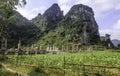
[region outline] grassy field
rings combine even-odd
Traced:
[[[0,62],[0,76],[9,76],[7,75],[12,76],[17,76],[18,74],[17,73],[6,70],[6,69]]]
[[[117,73],[119,73],[120,70],[118,69],[114,69],[100,68],[96,67],[96,68],[91,67],[87,67],[70,65],[64,65],[64,63],[76,64],[85,65],[105,66],[110,66],[119,67],[120,63],[120,54],[119,52],[103,51],[96,51],[94,52],[89,52],[73,53],[63,53],[51,54],[35,55],[19,55],[21,56],[13,55],[8,55],[8,59],[3,63],[5,64],[10,68],[19,72],[27,74],[31,76],[40,76],[38,75],[45,76],[63,76],[65,71],[66,75],[64,76],[85,76],[80,74],[80,71],[84,72],[97,72],[97,73],[93,75],[93,73],[91,76],[113,76],[113,74]],[[49,68],[47,67],[54,67],[53,69]],[[90,75],[91,74],[87,75],[86,76],[90,76]],[[117,74],[116,74],[116,76],[120,76]],[[66,71],[63,70],[66,69]],[[88,73],[83,73],[86,74]],[[96,75],[99,74],[101,75]],[[91,70],[92,68],[92,71]]]

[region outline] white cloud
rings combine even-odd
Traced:
[[[70,9],[73,5],[78,4],[84,4],[89,6],[92,7],[95,13],[95,17],[98,18],[102,16],[104,16],[104,12],[105,12],[112,9],[116,10],[120,10],[120,0],[115,0],[117,1],[111,0],[56,0],[60,6],[61,8],[64,12],[65,15]],[[24,16],[30,19],[31,19],[32,16],[33,16],[34,12],[38,12],[38,11],[42,13],[44,13],[44,12],[46,8],[45,6],[41,6],[38,8],[33,8],[33,9],[28,11],[28,9],[19,9],[20,13]],[[32,14],[33,15],[30,17],[24,13],[21,12],[26,11]],[[32,0],[27,0],[28,4],[31,4],[32,6]]]
[[[114,25],[114,29],[120,30],[120,18],[117,23]]]
[[[34,11],[38,12],[40,9],[39,8],[35,8],[31,10]]]
[[[120,4],[118,4],[117,6],[116,4],[116,9],[119,10],[120,10]]]
[[[111,35],[111,39],[119,39],[120,41],[120,18],[115,25],[114,24],[112,29],[108,29],[100,30],[100,35],[103,36],[106,34],[110,34]]]
[[[105,34],[111,34],[111,29],[105,29],[103,30],[99,30],[101,36],[105,36]]]
[[[43,14],[46,8],[45,6],[41,6],[38,8],[34,8],[30,11],[35,12],[41,12]]]
[[[58,0],[58,3],[63,4],[65,4],[69,2],[71,0]]]
[[[88,0],[76,0],[75,3],[76,4],[80,4],[91,5],[91,3],[94,3],[92,1]]]
[[[108,11],[112,9],[116,10],[116,8],[119,4],[120,6],[120,0],[115,0],[117,1],[111,0],[93,0],[95,1],[91,0],[76,0],[77,3],[82,3],[91,7],[92,7],[95,13],[96,18],[102,16],[100,15],[104,15],[104,12]]]
[[[70,10],[71,6],[71,5],[68,4],[73,0],[57,0],[57,1],[60,6],[61,10],[63,10],[64,14],[64,15]]]
[[[64,16],[69,10],[71,8],[67,5],[62,5],[61,8],[61,10],[67,10],[62,12],[64,12]]]
[[[39,12],[43,13],[44,12],[46,7],[42,6],[39,8],[34,8],[30,10],[29,9],[21,8],[17,8],[17,11],[23,15],[25,17],[30,20],[30,19],[34,18],[37,14],[37,13],[41,13]]]
[[[99,30],[101,36],[105,36],[105,34],[110,34],[111,35],[111,39],[119,39],[120,41],[120,30],[112,29],[106,29],[102,30]]]
[[[64,9],[63,8],[64,6],[68,6],[65,8],[69,9],[68,8],[70,9],[72,5],[77,4],[84,4],[89,6],[92,7],[95,13],[96,18],[102,16],[100,15],[104,15],[104,11],[105,12],[112,9],[116,10],[120,10],[120,0],[115,0],[117,1],[111,0],[73,0],[75,1],[71,0],[57,0],[60,5],[62,8],[65,12],[65,15],[67,11],[68,13],[68,10]]]
[[[25,17],[29,19],[31,19],[37,15],[35,14],[34,14],[32,10],[23,9],[20,8],[16,10],[23,15]]]

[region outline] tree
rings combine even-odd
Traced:
[[[26,4],[26,0],[0,0],[0,40],[2,44],[1,43],[1,47],[4,45],[4,47],[5,47],[7,42],[6,43],[7,39],[7,35],[8,37],[7,32],[7,30],[6,32],[7,27],[11,22],[12,20],[13,22],[14,16],[13,15],[15,10],[17,9],[16,6],[21,7],[25,6]],[[2,48],[0,48],[4,51],[2,52],[4,52],[5,48],[4,49]]]
[[[12,20],[14,18],[12,14],[14,13],[14,10],[16,10],[16,6],[18,6],[23,7],[26,3],[26,1],[24,0],[0,0],[0,22],[1,20],[0,25],[0,34],[1,36],[4,32],[5,34],[5,29],[6,27]]]

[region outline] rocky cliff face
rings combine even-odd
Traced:
[[[25,18],[17,12],[15,12],[16,19],[11,23],[7,30],[8,30],[10,37],[11,41],[10,39],[12,45],[17,43],[20,38],[22,40],[22,44],[23,43],[29,42],[28,43],[33,41],[38,40],[37,44],[44,46],[51,45],[59,48],[60,47],[64,46],[62,45],[67,45],[72,43],[75,44],[96,44],[100,41],[99,36],[98,26],[96,22],[94,17],[94,13],[92,9],[92,8],[89,7],[85,5],[80,4],[76,5],[73,6],[68,13],[64,16],[63,17],[63,13],[58,5],[58,4],[54,3],[51,7],[47,9],[43,15],[39,14],[38,15],[38,16],[34,18],[30,21]]]
[[[57,24],[61,19],[62,21],[63,15],[63,13],[58,5],[59,4],[54,3],[56,4],[54,4],[49,8],[47,9],[43,15],[39,14],[38,15],[37,17],[31,20],[31,21],[37,25],[41,30],[42,31],[49,31],[49,30],[54,28],[55,26],[53,25]]]
[[[77,33],[79,36],[82,42],[83,43],[87,44],[88,43],[98,42],[99,41],[99,37],[98,26],[96,22],[94,17],[94,13],[92,9],[92,8],[89,7],[85,5],[80,4],[76,5],[73,6],[65,17],[67,19],[69,19],[69,21],[76,22],[71,25],[72,26],[76,25],[74,26],[79,27],[75,29],[79,31],[81,31]]]
[[[51,23],[49,24],[53,23],[52,24],[58,22],[56,21],[60,21],[63,17],[63,13],[58,5],[59,4],[54,4],[49,8],[47,9],[43,15],[45,20],[49,22],[47,23]]]
[[[38,41],[38,43],[44,45],[44,46],[50,44],[50,45],[54,45],[58,47],[62,46],[64,43],[64,45],[68,45],[69,43],[82,44],[97,44],[100,40],[99,35],[98,26],[96,22],[94,17],[94,13],[92,9],[92,8],[89,7],[85,5],[80,4],[76,5],[73,6],[67,14],[63,17],[63,15],[60,9],[57,5],[56,3],[55,5],[51,5],[53,6],[49,8],[43,15],[44,18],[43,19],[48,26],[54,26],[54,29],[51,29],[50,28],[46,26],[46,29],[50,29],[50,30],[49,32]],[[55,12],[55,10],[59,11],[60,12]],[[40,26],[42,26],[41,23]],[[59,16],[56,15],[58,14]],[[59,8],[56,8],[57,7]]]

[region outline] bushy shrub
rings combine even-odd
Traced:
[[[29,74],[29,76],[48,76],[46,72],[40,67],[37,67],[33,68],[33,69]]]

